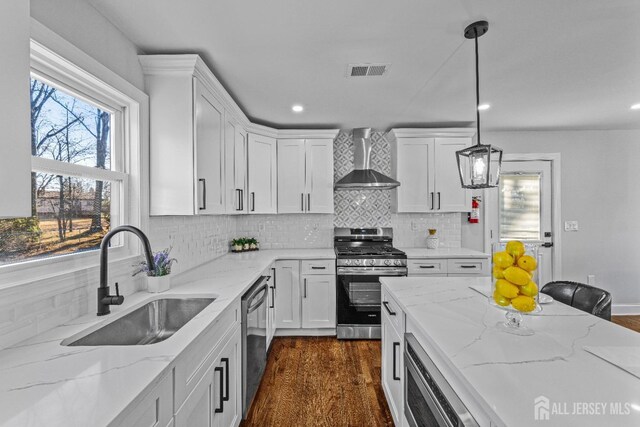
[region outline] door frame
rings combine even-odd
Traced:
[[[551,187],[552,215],[552,228],[554,249],[553,252],[553,259],[552,280],[561,280],[562,274],[561,214],[561,153],[513,153],[503,155],[503,161],[550,161],[551,165],[552,183]],[[488,190],[484,190],[483,198],[486,202],[484,226],[484,251],[491,254],[491,242],[489,222],[489,218],[495,214],[491,205]]]

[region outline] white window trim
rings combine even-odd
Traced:
[[[32,19],[31,68],[36,75],[40,74],[53,81],[80,91],[85,96],[99,100],[97,104],[104,104],[103,100],[123,111],[122,117],[123,151],[120,160],[119,170],[124,172],[117,175],[123,179],[122,206],[128,206],[121,214],[121,223],[134,225],[148,232],[148,204],[141,202],[148,199],[148,179],[143,179],[148,172],[148,119],[148,96],[128,82],[89,56],[36,21]],[[0,290],[96,267],[99,263],[98,251],[91,251],[40,259],[34,259],[0,267]],[[141,254],[141,245],[128,233],[122,233],[123,246],[110,249],[110,262],[129,264]],[[65,169],[64,174],[82,176],[82,166],[72,165],[53,165],[58,162],[32,158],[32,169]]]

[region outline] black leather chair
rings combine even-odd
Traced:
[[[540,291],[551,296],[556,300],[576,308],[607,320],[611,321],[611,310],[612,298],[610,293],[602,289],[577,282],[565,281],[554,281],[546,284]]]

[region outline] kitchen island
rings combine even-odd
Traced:
[[[466,278],[454,277],[432,278],[381,278],[383,289],[383,301],[388,300],[391,308],[388,318],[396,322],[395,329],[414,334],[417,340],[480,426],[534,426],[538,425],[571,426],[640,426],[640,378],[586,351],[585,347],[617,352],[640,350],[640,334],[557,302],[545,305],[539,314],[525,317],[525,324],[536,332],[531,336],[520,336],[502,332],[495,327],[496,323],[504,321],[504,311],[489,304],[487,297],[491,284],[489,278]],[[404,360],[394,353],[393,373],[400,372],[401,381],[405,380]],[[383,336],[383,381],[385,381],[385,345]],[[388,387],[384,389],[389,401],[393,388]],[[398,403],[398,417],[403,416],[403,405]],[[402,352],[406,342],[400,337]],[[397,385],[395,390],[405,390]]]

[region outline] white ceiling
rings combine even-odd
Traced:
[[[617,129],[640,128],[640,110],[631,111],[629,107],[640,101],[640,0],[288,0],[88,0],[145,53],[199,53],[250,118],[255,122],[280,127],[332,127],[347,128],[369,126],[379,129],[403,126],[473,125],[475,118],[473,42],[463,38],[463,30],[468,23],[481,19],[489,20],[489,32],[480,39],[481,101],[491,103],[492,109],[482,113],[483,129]],[[345,78],[346,65],[359,62],[392,63],[387,76],[356,79]],[[290,107],[296,102],[305,105],[303,114],[294,114]]]

